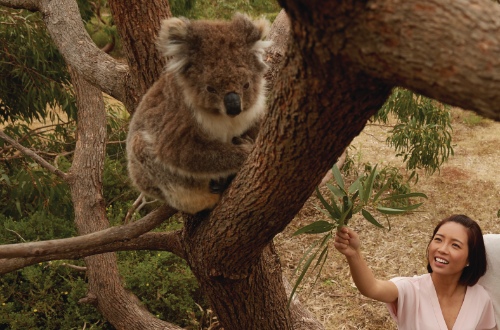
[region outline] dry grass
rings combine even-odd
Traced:
[[[387,279],[397,276],[409,276],[426,273],[425,249],[435,224],[441,219],[451,214],[458,213],[466,214],[479,222],[484,233],[500,233],[500,221],[497,217],[497,212],[500,208],[500,168],[496,162],[500,157],[500,124],[484,119],[472,126],[466,123],[470,113],[457,109],[453,109],[453,139],[455,154],[442,168],[440,172],[429,177],[421,173],[419,182],[414,190],[426,193],[429,198],[416,213],[391,218],[392,230],[388,232],[378,229],[359,217],[352,220],[351,225],[361,235],[364,255],[376,276],[383,279]],[[351,279],[346,260],[330,245],[328,260],[321,277],[311,291],[312,276],[308,281],[300,293],[302,301],[323,323],[327,329],[337,330],[344,329],[397,329],[384,304],[365,298],[359,294]],[[304,251],[315,238],[304,235],[292,238],[291,234],[298,228],[315,220],[320,219],[324,216],[313,207],[319,203],[313,196],[288,228],[276,238],[276,244],[279,250],[284,271],[294,282],[293,272]],[[384,143],[388,128],[377,126],[368,126],[362,134],[353,141],[353,145],[357,148],[361,161],[402,167],[401,161],[394,156],[394,152]]]

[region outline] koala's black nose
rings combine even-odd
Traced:
[[[241,113],[241,103],[240,98],[238,94],[233,92],[230,92],[224,96],[224,104],[226,109],[226,113],[230,116],[235,116]]]

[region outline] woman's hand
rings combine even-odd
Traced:
[[[351,229],[347,227],[341,227],[336,233],[334,244],[335,248],[341,253],[347,257],[351,257],[355,255],[359,254],[360,242],[358,234]]]

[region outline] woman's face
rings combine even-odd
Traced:
[[[433,272],[433,273],[445,275],[456,275],[460,276],[463,270],[468,263],[468,240],[467,229],[460,224],[451,221],[445,223],[439,228],[429,245],[428,252],[428,260]]]

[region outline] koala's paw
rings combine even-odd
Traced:
[[[243,134],[245,135],[234,137],[232,138],[232,142],[234,145],[238,145],[249,144],[253,145],[255,141],[254,140],[253,138],[246,134]]]
[[[223,178],[215,179],[210,180],[209,185],[209,189],[211,193],[216,194],[222,194],[222,193],[229,185],[233,179],[234,179],[235,175],[231,175],[231,176]]]
[[[254,140],[247,135],[242,135],[244,136],[237,137],[233,137],[232,142],[233,144],[238,146],[245,151],[246,154],[249,154],[253,148],[254,144]]]

